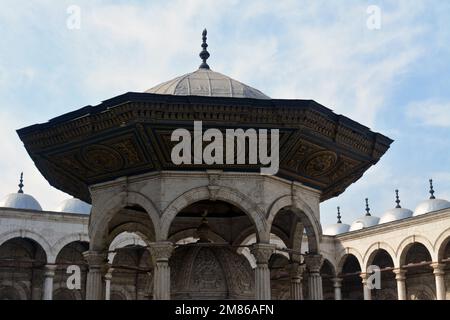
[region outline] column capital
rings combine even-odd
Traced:
[[[107,261],[107,254],[106,252],[96,251],[92,251],[91,250],[83,252],[83,255],[87,262],[90,268],[95,267],[104,267]]]
[[[168,262],[171,256],[174,249],[174,246],[172,242],[168,241],[163,241],[165,242],[155,242],[150,244],[149,247],[150,252],[155,262]]]
[[[364,285],[367,281],[370,275],[370,274],[365,272],[361,272],[360,275],[359,275],[362,280],[362,282]]]
[[[268,264],[268,262],[271,256],[275,251],[276,246],[272,244],[256,243],[252,245],[250,250],[254,257],[255,257],[257,265],[258,264]]]
[[[293,262],[287,265],[287,269],[291,278],[294,279],[302,279],[303,274],[306,268],[304,264],[302,265],[297,262]]]
[[[336,288],[341,288],[342,286],[343,278],[335,277],[330,280],[333,282],[333,287]]]
[[[44,266],[44,276],[47,277],[54,277],[56,269],[57,269],[57,265],[49,264],[48,264]]]
[[[406,278],[406,274],[407,270],[399,268],[396,268],[392,270],[395,275],[395,279],[399,281],[404,281]]]
[[[310,273],[320,273],[320,270],[322,266],[324,260],[322,255],[316,254],[309,254],[304,257],[305,259],[305,263]]]
[[[429,265],[433,268],[433,273],[436,275],[445,275],[445,264],[443,263],[436,262]]]

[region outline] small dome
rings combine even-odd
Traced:
[[[16,193],[13,193],[9,194],[0,201],[0,207],[5,207],[9,208],[22,209],[42,211],[42,208],[37,200],[32,196],[24,193],[18,193],[20,192]]]
[[[232,97],[241,98],[264,99],[270,99],[270,98],[258,90],[217,72],[215,72],[209,69],[199,69],[194,72],[184,75],[158,85],[146,91],[146,93],[163,94],[173,95],[192,96]]]
[[[380,219],[380,218],[373,216],[364,216],[354,221],[351,226],[349,231],[354,231],[359,230],[377,225]]]
[[[380,219],[379,224],[387,223],[390,222],[400,220],[411,217],[414,214],[411,210],[403,208],[395,208],[385,212]]]
[[[70,199],[68,199],[63,201],[55,210],[57,212],[71,213],[84,214],[89,215],[91,210],[91,205],[88,204],[78,199],[74,198]]]
[[[407,209],[401,207],[400,203],[399,190],[397,189],[395,190],[396,198],[396,207],[392,209],[385,212],[382,216],[379,222],[379,224],[388,223],[394,221],[401,220],[412,216],[413,212],[411,210]]]
[[[207,30],[205,29],[202,34],[202,50],[199,56],[202,60],[202,64],[200,65],[199,69],[191,73],[186,74],[158,85],[144,92],[147,93],[173,95],[190,96],[228,97],[242,98],[263,99],[271,99],[258,90],[233,79],[220,73],[212,71],[207,63],[207,59],[211,56],[207,50],[208,45],[206,41],[207,39]]]
[[[429,180],[430,187],[429,194],[430,192],[430,197],[429,199],[422,202],[418,205],[414,211],[413,216],[417,216],[422,215],[427,213],[441,210],[445,209],[450,208],[450,202],[446,200],[441,199],[437,199],[434,194],[435,194],[433,183],[432,179]]]
[[[326,227],[323,232],[324,235],[333,236],[349,232],[350,226],[351,225],[340,223],[335,223],[337,224],[333,224]]]
[[[416,207],[414,211],[413,216],[417,216],[436,211],[444,209],[450,208],[450,202],[446,200],[440,199],[429,199],[422,202]]]

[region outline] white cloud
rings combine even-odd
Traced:
[[[430,100],[425,101],[411,103],[406,109],[406,113],[408,118],[416,122],[420,125],[439,127],[450,128],[450,102],[441,102]]]

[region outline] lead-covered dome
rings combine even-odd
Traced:
[[[324,228],[323,233],[325,235],[330,236],[334,236],[348,232],[349,232],[350,228],[350,225],[342,223],[341,219],[340,208],[341,207],[337,207],[337,223],[335,224],[330,225]]]
[[[398,194],[398,190],[395,190],[396,196],[396,207],[387,211],[382,215],[380,219],[379,224],[388,223],[394,221],[400,220],[411,217],[414,214],[411,210],[403,208],[400,205],[400,199]]]
[[[165,82],[145,91],[147,93],[172,95],[193,96],[226,97],[261,99],[271,99],[269,97],[258,90],[222,74],[211,70],[209,66],[206,62],[210,55],[206,49],[208,46],[206,42],[206,37],[207,33],[205,28],[203,32],[203,37],[202,52],[199,54],[203,61],[198,70],[178,77],[172,80]]]
[[[60,204],[55,210],[56,212],[73,213],[82,214],[86,214],[86,215],[90,214],[91,209],[91,205],[80,200],[75,198],[71,198],[73,199],[67,199],[60,203]]]
[[[194,72],[184,75],[158,85],[146,91],[146,93],[178,95],[188,96],[190,95],[201,96],[224,97],[246,98],[259,99],[270,99],[270,98],[258,90],[222,74],[208,69],[199,69]]]
[[[12,208],[17,209],[24,209],[29,210],[42,211],[42,208],[38,201],[32,196],[23,192],[23,186],[24,188],[23,179],[23,173],[21,173],[20,178],[19,189],[17,193],[12,193],[5,196],[0,202],[0,207]]]
[[[413,215],[413,216],[417,216],[432,212],[450,208],[450,202],[446,200],[442,199],[437,199],[434,195],[435,192],[433,186],[433,180],[431,179],[429,180],[430,184],[430,195],[431,195],[429,199],[421,202],[415,209]]]
[[[12,208],[19,209],[24,209],[31,210],[42,211],[42,208],[38,201],[32,196],[28,194],[22,193],[11,193],[4,197],[0,202],[0,207]]]
[[[352,223],[349,231],[354,231],[359,230],[377,225],[379,222],[380,218],[373,216],[370,214],[370,210],[368,202],[368,198],[365,199],[366,203],[366,212],[365,216],[362,217],[357,219]]]

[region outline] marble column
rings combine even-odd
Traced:
[[[399,268],[393,270],[397,284],[398,300],[407,300],[406,293],[406,270]]]
[[[53,298],[53,282],[55,274],[56,269],[57,265],[45,265],[44,270],[44,277],[43,300],[52,300]]]
[[[105,281],[105,300],[110,300],[111,292],[111,282],[113,270],[113,268],[109,268],[107,273],[106,273],[104,277]]]
[[[258,243],[251,246],[251,252],[255,258],[257,265],[255,269],[255,300],[270,300],[271,298],[270,272],[268,265],[269,260],[271,256],[275,250],[275,245]]]
[[[106,271],[107,254],[102,252],[96,251],[87,251],[83,253],[83,254],[88,264],[89,270],[88,269],[86,288],[86,300],[105,300],[105,286],[103,282],[103,277]]]
[[[441,263],[432,263],[431,266],[433,268],[433,272],[435,277],[436,289],[436,294],[437,300],[446,300],[445,276],[445,264]]]
[[[303,289],[302,285],[303,273],[305,269],[305,266],[297,262],[294,262],[288,265],[288,269],[290,276],[290,296],[291,300],[303,300]]]
[[[309,293],[308,298],[311,300],[323,300],[323,294],[322,279],[320,274],[320,270],[323,263],[323,257],[320,255],[310,254],[305,256],[305,261],[307,268],[309,272],[308,281]]]
[[[369,287],[368,280],[370,276],[368,273],[361,273],[360,276],[362,280],[364,296],[364,300],[370,300],[372,299],[371,294],[371,290]]]
[[[170,300],[170,273],[169,260],[174,248],[173,244],[170,242],[155,242],[150,245],[149,249],[155,264],[154,269],[154,277],[153,300]]]
[[[342,300],[342,291],[341,291],[343,279],[341,278],[336,277],[331,279],[333,283],[334,290],[335,300]]]

